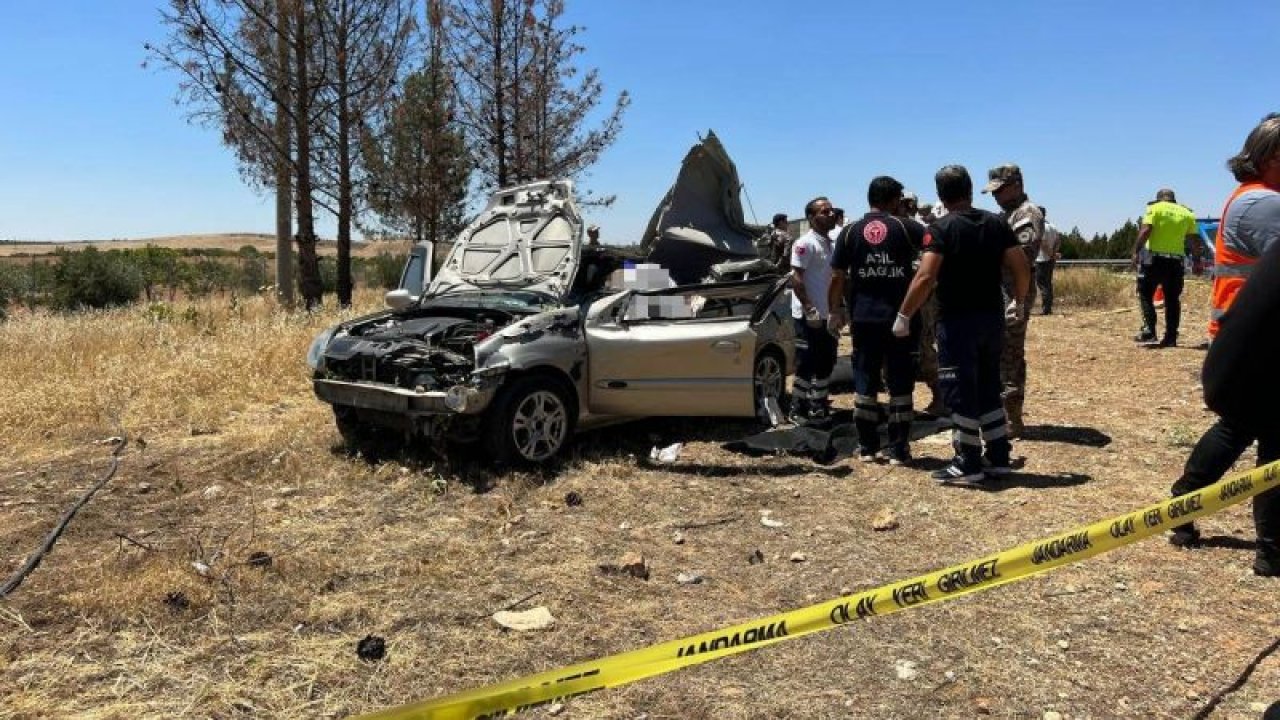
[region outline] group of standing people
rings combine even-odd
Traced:
[[[1004,164],[989,171],[986,188],[1003,208],[1000,215],[973,207],[973,183],[965,167],[952,164],[939,170],[934,179],[941,209],[927,225],[913,217],[920,210],[899,181],[886,175],[872,179],[867,191],[868,213],[836,233],[836,210],[827,197],[817,197],[804,207],[810,229],[792,244],[790,258],[797,343],[797,369],[793,392],[793,413],[801,421],[824,418],[829,411],[829,378],[835,363],[837,338],[847,325],[853,341],[854,415],[861,461],[883,458],[892,464],[910,464],[909,431],[914,412],[912,394],[917,364],[914,357],[926,321],[937,334],[937,393],[953,427],[954,460],[932,475],[938,482],[980,485],[990,476],[1010,472],[1011,440],[1024,432],[1022,413],[1026,372],[1024,349],[1028,312],[1036,297],[1031,268],[1041,253],[1046,227],[1042,210],[1028,199],[1018,166]],[[887,420],[887,443],[881,448],[878,425]],[[887,389],[887,406],[878,398]]]
[[[965,167],[948,165],[934,175],[940,206],[925,225],[911,218],[912,198],[892,176],[875,177],[867,188],[868,213],[836,233],[836,210],[825,196],[813,199],[804,208],[811,229],[792,244],[790,254],[798,361],[793,404],[803,417],[822,417],[829,408],[829,380],[840,332],[847,326],[853,339],[854,413],[861,460],[887,459],[892,465],[912,462],[909,444],[915,362],[922,310],[933,303],[938,355],[938,385],[953,427],[954,459],[932,475],[939,482],[982,486],[992,476],[1010,472],[1011,440],[1024,431],[1022,411],[1026,373],[1024,346],[1028,315],[1040,286],[1043,314],[1052,313],[1052,262],[1057,259],[1057,235],[1046,224],[1044,210],[1029,201],[1017,165],[991,168],[983,192],[991,193],[1003,211],[998,215],[973,207],[973,183]],[[1258,465],[1280,460],[1280,379],[1273,367],[1280,350],[1280,169],[1280,112],[1265,116],[1227,164],[1239,184],[1225,204],[1216,238],[1209,348],[1202,373],[1206,405],[1220,416],[1197,443],[1171,493],[1178,496],[1217,482],[1252,443],[1258,442]],[[1145,329],[1138,339],[1162,346],[1176,345],[1180,321],[1180,294],[1185,243],[1199,239],[1193,215],[1165,188],[1144,214],[1135,253]],[[1253,510],[1257,539],[1254,573],[1280,577],[1280,487],[1255,496]],[[1165,288],[1166,332],[1156,343],[1153,295],[1156,286]],[[1200,532],[1193,523],[1174,529],[1170,542],[1188,548],[1200,545]],[[887,445],[880,447],[879,423],[887,419]],[[888,405],[878,401],[887,389]]]

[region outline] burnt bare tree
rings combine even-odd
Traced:
[[[322,300],[322,290],[316,245],[318,240],[314,227],[314,207],[312,193],[312,108],[314,104],[316,87],[311,83],[308,52],[312,29],[309,24],[307,0],[291,0],[293,32],[290,36],[296,82],[292,96],[294,126],[296,190],[294,194],[298,227],[297,238],[300,274],[299,279],[301,293],[307,310],[318,308]],[[174,0],[179,3],[192,0]]]
[[[531,140],[523,149],[527,156],[522,160],[534,177],[574,177],[595,163],[603,151],[615,142],[622,127],[622,116],[630,101],[627,91],[621,92],[614,102],[613,110],[598,128],[585,130],[589,115],[602,100],[603,86],[597,69],[579,70],[574,59],[585,50],[575,39],[585,31],[579,26],[559,27],[558,22],[564,11],[564,0],[546,0],[544,13],[537,18],[532,37],[530,70],[523,83],[531,90],[523,98],[528,105],[521,114],[522,130]]]
[[[362,155],[362,138],[367,132],[365,119],[379,113],[390,101],[409,54],[412,23],[413,0],[321,0],[314,3],[319,66],[316,71],[322,79],[315,115],[317,119],[316,156],[325,160],[316,167],[317,191],[328,197],[337,221],[337,291],[339,306],[350,306],[352,296],[351,257],[352,228],[358,212],[357,203],[368,196],[366,164]]]
[[[614,99],[611,113],[595,128],[587,128],[587,121],[603,98],[603,85],[595,68],[582,72],[575,64],[583,48],[576,40],[583,28],[563,25],[564,0],[447,0],[448,57],[456,68],[459,85],[457,118],[463,127],[483,185],[499,187],[537,177],[575,177],[592,164],[617,138],[630,97],[624,90]]]
[[[290,81],[292,76],[288,40],[285,30],[288,26],[289,12],[285,2],[276,2],[276,32],[267,31],[275,51],[276,85],[273,100],[274,163],[276,206],[276,293],[282,304],[291,308],[295,301],[292,244],[292,183],[290,101]]]
[[[178,102],[186,107],[190,121],[220,129],[224,143],[236,153],[242,177],[252,187],[273,189],[277,196],[277,294],[283,305],[293,304],[291,221],[288,203],[295,201],[299,232],[299,285],[308,308],[319,303],[319,273],[314,251],[314,225],[303,168],[309,161],[310,144],[306,140],[309,115],[298,108],[309,108],[314,90],[306,83],[305,62],[300,63],[298,49],[306,50],[305,6],[302,0],[174,0],[160,14],[169,36],[161,43],[145,45],[149,58],[180,74]]]
[[[450,67],[444,60],[443,10],[440,0],[427,0],[426,66],[405,78],[400,92],[382,120],[379,134],[369,133],[366,137],[366,156],[372,180],[369,202],[385,226],[411,234],[416,242],[430,241],[434,243],[461,231],[470,175],[470,158],[466,151],[464,138],[452,121],[454,109],[453,80]]]

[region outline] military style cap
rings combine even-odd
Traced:
[[[1176,203],[1176,196],[1174,190],[1167,188],[1161,188],[1156,194],[1155,202],[1160,202],[1164,201]]]
[[[981,192],[986,193],[990,193],[1001,188],[1006,184],[1012,182],[1022,182],[1022,175],[1019,166],[1015,164],[1004,164],[988,170],[988,182]]]

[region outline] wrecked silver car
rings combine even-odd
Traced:
[[[343,323],[318,335],[308,354],[316,396],[333,406],[337,426],[348,443],[359,448],[374,435],[390,433],[407,439],[481,441],[487,458],[497,463],[544,461],[560,453],[575,431],[608,422],[644,416],[755,416],[781,400],[793,358],[793,337],[781,279],[772,275],[731,282],[613,291],[605,283],[622,275],[618,259],[584,245],[584,226],[568,181],[546,181],[500,190],[456,242],[441,269],[420,298],[401,307]]]

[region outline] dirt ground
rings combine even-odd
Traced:
[[[1128,307],[1082,308],[1063,298],[1059,313],[1030,322],[1027,438],[1014,447],[1026,464],[989,492],[937,486],[926,475],[950,455],[946,437],[932,436],[913,445],[921,467],[849,464],[826,467],[795,457],[746,458],[722,446],[758,429],[748,422],[639,421],[579,436],[568,460],[540,472],[494,475],[472,460],[411,453],[375,464],[343,453],[327,407],[313,399],[301,360],[311,336],[334,317],[220,319],[188,332],[116,316],[28,336],[22,327],[0,327],[0,354],[21,368],[0,391],[11,409],[0,418],[0,580],[17,568],[65,508],[108,467],[111,434],[130,437],[116,477],[88,504],[44,562],[0,607],[0,718],[341,717],[482,685],[712,629],[950,565],[1161,500],[1211,416],[1199,402],[1197,342],[1206,321],[1207,288],[1190,284],[1182,347],[1158,351],[1134,347],[1137,315]],[[1237,506],[1202,523],[1208,547],[1184,552],[1156,538],[1048,574],[948,602],[898,613],[569,701],[560,718],[1043,718],[1255,718],[1280,695],[1280,658],[1263,653],[1277,639],[1278,581],[1250,575],[1252,525],[1248,507]],[[488,616],[520,601],[550,609],[554,628],[525,633],[502,630]],[[641,552],[652,569],[648,581],[603,574],[598,565]],[[652,467],[645,460],[652,445],[687,443],[675,466]],[[109,362],[76,344],[87,329],[114,338]],[[355,645],[369,633],[386,638],[386,658],[362,662]],[[872,517],[887,508],[901,523],[894,531],[873,531]],[[249,360],[223,348],[260,347]],[[702,574],[701,584],[676,583],[684,572]],[[760,524],[764,510],[782,527]]]

